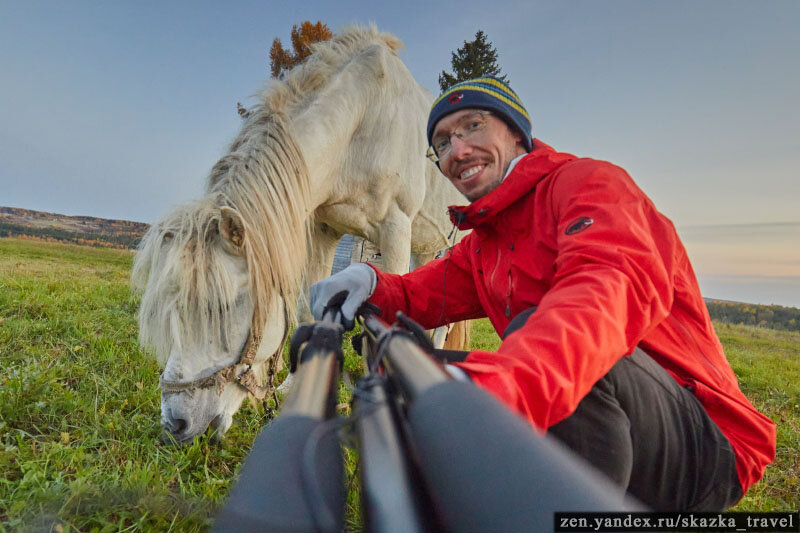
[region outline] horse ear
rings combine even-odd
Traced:
[[[224,245],[229,252],[236,255],[243,255],[243,250],[245,230],[240,215],[235,210],[228,207],[221,207],[221,218],[219,224],[219,230]]]
[[[361,52],[358,58],[361,63],[367,65],[372,69],[374,75],[377,80],[381,80],[386,77],[388,67],[387,63],[388,59],[386,46],[374,45],[367,48]]]

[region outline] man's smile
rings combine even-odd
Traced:
[[[475,176],[487,166],[484,164],[480,164],[478,165],[472,166],[462,171],[459,175],[459,180],[466,181]]]

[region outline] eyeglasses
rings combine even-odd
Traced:
[[[488,111],[478,111],[462,118],[454,129],[449,134],[445,133],[436,134],[432,139],[432,142],[425,155],[433,162],[437,162],[447,157],[451,151],[451,138],[454,136],[463,141],[470,140],[474,142],[479,140],[485,132],[487,124],[485,116],[492,114]]]

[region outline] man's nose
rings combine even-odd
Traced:
[[[467,142],[463,140],[455,135],[453,135],[450,140],[451,144],[451,151],[450,156],[455,160],[459,160],[468,155],[472,153],[472,146]]]

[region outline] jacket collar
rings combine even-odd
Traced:
[[[532,151],[520,160],[504,180],[496,189],[466,206],[449,206],[449,214],[452,222],[461,230],[467,230],[486,223],[493,219],[497,214],[522,197],[533,190],[539,181],[554,170],[569,161],[577,158],[570,154],[556,152],[553,148],[539,140],[534,138]]]

